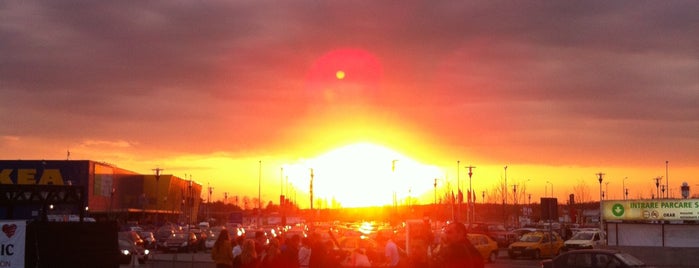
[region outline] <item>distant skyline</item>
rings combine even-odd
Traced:
[[[153,1],[143,2],[5,1],[0,6],[0,159],[67,159],[103,161],[148,175],[157,166],[167,174],[191,174],[196,181],[214,186],[213,200],[223,200],[223,194],[257,196],[259,179],[263,184],[263,200],[278,202],[283,167],[298,167],[323,162],[317,182],[344,186],[319,194],[338,197],[344,192],[366,192],[372,186],[343,184],[357,176],[365,178],[364,184],[387,182],[392,161],[399,156],[414,167],[414,194],[424,203],[433,202],[433,181],[438,178],[441,187],[467,182],[465,166],[476,165],[472,181],[479,202],[482,192],[497,189],[507,170],[508,190],[515,184],[526,187],[536,201],[552,183],[555,196],[564,201],[582,183],[589,189],[589,199],[599,200],[598,172],[606,173],[602,188],[613,198],[622,198],[622,185],[629,187],[630,198],[651,197],[657,176],[667,179],[676,198],[682,181],[699,190],[699,48],[698,1],[609,1],[549,2],[475,1],[460,2],[408,1],[262,1]],[[335,152],[374,144],[383,149],[342,155]],[[302,194],[307,194],[307,175],[291,178]],[[343,197],[346,205],[351,198],[367,198],[356,194]]]

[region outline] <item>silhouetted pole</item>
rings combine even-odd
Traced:
[[[262,166],[262,162],[263,161],[259,160],[258,175],[258,208],[257,227],[259,228],[261,225],[261,217],[262,213],[261,206],[261,176]]]
[[[469,210],[468,214],[469,214],[468,220],[469,226],[473,221],[474,215],[473,211],[474,207],[472,199],[472,195],[473,193],[471,180],[473,174],[472,169],[477,168],[473,166],[468,166],[469,174],[468,172],[469,178],[469,192],[468,196]]]
[[[460,215],[462,198],[462,194],[460,186],[460,160],[457,160],[457,207],[457,211],[455,221],[459,221],[460,219]]]
[[[603,177],[605,174],[600,172],[600,173],[595,174],[598,176],[599,186],[600,197],[599,201],[600,205],[599,210],[600,215],[599,213],[600,230],[603,231],[604,231],[603,220],[603,216],[602,197],[602,185]]]
[[[164,169],[158,168],[152,170],[155,172],[156,188],[155,207],[156,207],[156,223],[158,222],[159,206],[159,201],[158,203],[159,195],[159,182],[161,171]]]
[[[509,166],[504,166],[504,184],[502,188],[503,196],[502,204],[503,210],[503,224],[506,228],[507,224],[507,216],[506,209],[507,189],[507,167]]]

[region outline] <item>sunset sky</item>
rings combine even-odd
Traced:
[[[296,188],[299,205],[307,207],[310,170],[314,168],[316,195],[349,206],[391,203],[391,192],[414,196],[424,203],[433,202],[435,178],[439,195],[458,182],[468,189],[468,166],[473,164],[472,186],[480,203],[485,190],[487,201],[500,202],[495,192],[506,176],[510,194],[515,184],[538,201],[546,189],[561,200],[582,184],[588,189],[587,200],[599,200],[598,172],[605,173],[603,188],[610,198],[622,199],[622,184],[629,188],[629,198],[650,198],[656,187],[653,178],[669,175],[670,196],[679,197],[679,185],[685,181],[695,189],[699,184],[699,1],[140,1],[7,1],[0,2],[0,159],[67,159],[104,161],[128,170],[150,174],[155,167],[180,177],[189,176],[206,186],[214,187],[212,199],[221,201],[225,191],[231,196],[258,196],[258,181],[262,181],[262,199],[277,202],[279,194]]]

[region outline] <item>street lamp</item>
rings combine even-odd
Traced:
[[[458,222],[460,218],[461,207],[462,199],[462,194],[460,186],[460,160],[457,160],[457,211],[456,216],[454,220]]]
[[[437,180],[439,179],[435,178],[434,181],[434,185],[433,183],[434,189],[434,203],[435,207],[437,203],[437,189],[436,191],[437,185]]]
[[[258,162],[258,202],[257,227],[259,228],[261,225],[261,212],[262,214],[261,205],[261,178],[262,166],[262,162],[260,159]]]
[[[507,226],[507,216],[506,209],[507,189],[507,170],[508,166],[504,166],[504,184],[502,189],[503,195],[502,205],[503,211],[503,226]]]
[[[625,180],[629,179],[627,178],[629,177],[625,177],[622,182],[622,197],[625,201],[626,200],[625,193],[626,190],[625,185]]]
[[[662,177],[657,177],[655,178],[656,192],[656,196],[660,197],[659,194],[659,189],[660,179],[661,181]]]
[[[603,222],[602,203],[602,186],[603,176],[606,174],[599,172],[601,173],[597,173],[599,183],[600,187],[600,202],[599,200],[600,205],[599,214],[600,230],[604,230],[603,226]]]
[[[156,223],[158,219],[158,217],[157,216],[159,212],[159,201],[158,203],[159,197],[159,182],[161,171],[164,169],[158,168],[152,170],[155,172],[155,181],[156,195],[155,199],[156,219]]]
[[[468,217],[469,227],[472,222],[474,217],[473,208],[474,210],[474,205],[472,199],[473,190],[472,189],[471,179],[473,174],[472,169],[477,168],[473,166],[469,166],[467,167],[469,171],[468,176],[469,174],[469,193],[468,197],[469,207],[469,219]]]

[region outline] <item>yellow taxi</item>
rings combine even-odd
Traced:
[[[469,240],[479,252],[485,261],[493,263],[496,260],[498,255],[499,249],[496,241],[492,240],[491,238],[486,235],[482,234],[468,234],[468,238]]]
[[[560,236],[556,232],[540,231],[524,234],[520,239],[520,240],[509,245],[508,250],[508,256],[513,259],[522,256],[528,256],[538,260],[542,257],[553,257],[559,254],[564,245],[564,243]]]

